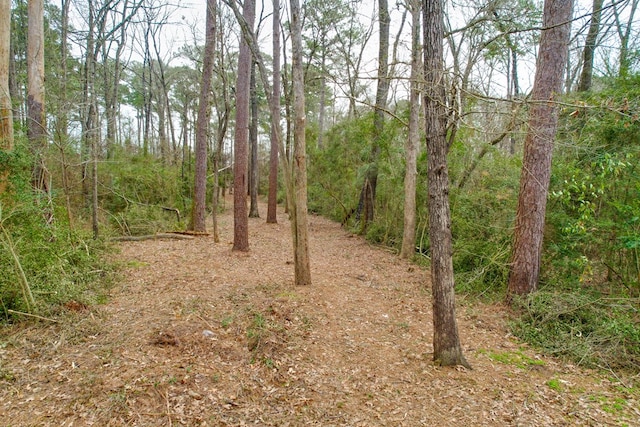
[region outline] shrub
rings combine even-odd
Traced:
[[[81,302],[91,302],[100,299],[106,279],[112,274],[112,267],[102,259],[109,249],[103,242],[91,239],[88,233],[70,228],[62,209],[55,204],[55,198],[52,206],[46,205],[46,200],[38,200],[30,188],[30,156],[23,145],[18,144],[10,159],[11,186],[0,202],[0,318],[8,320],[17,312],[26,312],[50,314],[58,309],[60,305],[72,299]],[[50,223],[42,212],[53,209],[54,221]]]
[[[516,301],[520,316],[512,323],[512,329],[515,335],[549,353],[570,359],[582,365],[593,367],[640,369],[640,321],[637,310],[640,300],[612,298],[608,298],[589,292],[543,290]]]

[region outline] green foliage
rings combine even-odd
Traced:
[[[552,174],[541,276],[541,291],[520,302],[522,315],[514,324],[515,334],[550,353],[560,355],[585,365],[638,369],[640,365],[640,320],[638,316],[638,305],[640,294],[640,264],[638,254],[640,238],[640,176],[636,168],[640,158],[640,123],[637,118],[640,107],[640,76],[624,80],[608,82],[604,90],[587,94],[570,101],[580,107],[565,110],[561,122],[565,130],[559,141]]]
[[[30,175],[30,158],[20,141],[15,150],[8,158],[11,186],[0,202],[0,318],[6,320],[14,317],[11,311],[38,313],[48,315],[59,309],[60,305],[70,300],[93,302],[101,298],[102,286],[111,274],[111,267],[101,259],[108,249],[103,242],[91,239],[88,233],[70,229],[62,210],[55,204],[51,207],[34,195],[29,185]],[[53,208],[55,221],[49,223],[44,212]],[[29,292],[33,297],[32,304]]]
[[[518,300],[516,306],[522,315],[511,325],[515,335],[551,354],[569,358],[582,365],[615,368],[640,368],[640,324],[637,313],[638,299],[606,298],[584,289],[580,292],[575,291],[539,291],[525,298]]]
[[[111,225],[121,234],[140,235],[170,230],[184,226],[185,216],[191,209],[191,199],[183,195],[190,193],[192,186],[192,177],[181,179],[179,167],[168,167],[158,160],[150,157],[138,156],[127,158],[120,152],[113,161],[103,164],[99,173],[104,191],[101,195],[102,208],[110,214]],[[174,208],[180,212],[180,219],[177,214]]]
[[[485,354],[493,361],[507,365],[511,365],[516,366],[521,369],[528,369],[533,366],[544,366],[545,362],[541,360],[529,357],[520,350],[514,351],[499,352],[484,350],[479,350],[479,354]]]
[[[627,295],[636,297],[640,295],[640,265],[638,255],[640,239],[640,175],[636,169],[640,159],[640,122],[637,116],[640,109],[640,85],[636,77],[636,84],[631,86],[627,80],[619,82],[620,86],[600,93],[590,94],[586,100],[577,102],[600,106],[565,117],[574,149],[562,152],[555,164],[552,180],[549,222],[552,239],[545,256],[553,268],[544,280],[564,286],[578,284],[591,286],[615,295]]]
[[[322,150],[310,149],[309,154],[310,159],[308,172],[309,176],[309,210],[326,216],[337,221],[343,221],[353,208],[357,206],[359,193],[367,157],[369,151],[373,125],[372,114],[352,121],[345,121],[333,127],[326,137],[326,147]]]
[[[371,163],[371,157],[373,134],[373,112],[352,120],[346,120],[336,125],[326,134],[324,150],[310,150],[309,177],[309,208],[313,211],[329,217],[360,233],[361,225],[358,210],[359,199],[365,175],[373,168],[377,168],[377,182],[375,216],[374,221],[367,227],[366,238],[372,242],[395,247],[400,247],[402,235],[402,220],[404,164],[403,141],[405,131],[398,121],[388,120],[385,124],[384,134],[380,140],[380,155],[377,164]]]
[[[506,155],[496,148],[485,156],[465,187],[461,189],[453,187],[451,193],[452,230],[454,245],[453,259],[457,290],[474,295],[497,299],[503,298],[508,273],[510,252],[518,190],[519,166],[513,157]],[[469,147],[460,145],[453,148],[452,157],[466,157]],[[454,161],[452,169],[452,176],[456,176],[466,166],[464,162],[457,166]]]

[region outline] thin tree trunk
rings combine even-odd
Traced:
[[[421,4],[420,0],[412,0],[410,4],[412,20],[411,36],[412,40],[411,72],[410,77],[409,127],[407,140],[405,146],[405,154],[406,164],[404,184],[404,217],[402,246],[400,253],[401,258],[410,258],[415,254],[416,224],[416,190],[417,168],[417,158],[419,143],[420,89],[419,82],[421,61],[420,24]]]
[[[323,40],[322,45],[323,43],[321,62],[320,94],[319,105],[318,129],[317,148],[321,151],[323,148],[324,124],[325,118],[326,96],[326,55],[327,49],[325,45],[327,43]]]
[[[99,207],[98,192],[98,184],[99,180],[98,171],[99,145],[97,128],[91,131],[92,137],[91,136],[92,148],[92,224],[93,238],[96,239],[99,237],[99,222],[98,211]],[[92,108],[92,114],[94,118],[92,122],[97,127],[97,112],[95,108]]]
[[[443,42],[443,0],[424,0],[424,74],[425,80],[424,95],[426,126],[426,138],[428,154],[428,193],[429,231],[431,251],[431,266],[433,301],[434,349],[434,361],[443,366],[461,365],[469,367],[461,348],[455,314],[454,275],[452,257],[452,243],[447,155],[448,148],[447,139],[447,111],[445,102]]]
[[[214,242],[218,243],[220,241],[217,215],[219,210],[220,188],[220,167],[223,162],[223,154],[224,142],[227,130],[231,108],[231,104],[225,66],[225,46],[222,25],[219,25],[219,42],[220,42],[218,55],[219,61],[218,67],[219,71],[219,75],[222,85],[221,89],[223,101],[223,106],[216,105],[216,110],[218,117],[218,124],[215,151],[213,157],[214,176],[212,204],[212,211]],[[222,194],[224,198],[224,187]]]
[[[0,150],[7,151],[13,150],[14,139],[13,120],[12,106],[9,88],[10,41],[11,15],[11,0],[0,0]],[[2,168],[0,171],[0,196],[6,191],[7,185],[8,170]]]
[[[510,301],[514,295],[523,295],[535,291],[538,285],[548,190],[550,179],[553,144],[556,133],[558,117],[558,109],[554,101],[561,92],[568,49],[573,0],[544,0],[543,26],[531,100],[533,104],[531,108],[528,132],[526,136],[515,227],[514,244],[508,283],[507,300]]]
[[[61,36],[60,56],[61,60],[60,105],[56,120],[56,133],[61,159],[62,170],[61,175],[69,227],[73,230],[73,217],[71,203],[71,190],[69,182],[69,165],[66,158],[66,151],[68,140],[68,113],[69,107],[67,98],[68,66],[68,31],[70,0],[62,0],[61,9]]]
[[[628,13],[626,25],[623,28],[620,11],[618,8],[620,4],[619,2],[612,2],[614,16],[617,30],[620,40],[619,65],[619,70],[618,77],[627,77],[630,70],[631,62],[629,48],[629,44],[635,13],[640,2],[640,0],[631,0],[631,7]],[[621,4],[626,5],[627,1]]]
[[[578,87],[578,91],[586,91],[590,90],[592,83],[594,54],[600,27],[602,8],[604,0],[593,0],[593,6],[589,28],[585,41],[585,46],[583,52],[583,62]]]
[[[248,219],[246,198],[247,190],[247,172],[249,116],[250,92],[250,70],[252,62],[251,52],[245,37],[241,37],[238,61],[238,70],[236,88],[236,120],[234,144],[234,238],[233,251],[249,251],[248,230]],[[253,34],[253,28],[255,17],[255,0],[245,0],[243,10],[243,17],[249,27],[249,31]]]
[[[294,253],[295,279],[296,285],[311,285],[311,279],[308,239],[306,158],[305,126],[306,122],[305,113],[304,81],[302,43],[302,29],[300,8],[298,0],[291,0],[292,28],[291,34],[292,42],[292,74],[293,96],[294,130],[293,186],[295,190],[295,203],[291,203],[292,219],[294,226],[293,241]]]
[[[194,183],[194,198],[192,216],[192,230],[198,232],[206,232],[206,191],[207,169],[207,154],[209,121],[211,110],[211,90],[214,64],[216,25],[216,0],[207,0],[206,35],[203,69],[199,100],[196,136],[196,161]]]
[[[271,122],[270,160],[267,217],[267,223],[277,223],[278,158],[279,146],[278,129],[280,125],[280,94],[281,90],[280,77],[280,4],[279,0],[273,0],[273,51],[273,91],[271,101],[271,111],[273,116]]]
[[[254,218],[259,218],[258,203],[259,170],[258,159],[258,103],[256,85],[256,66],[253,62],[251,66],[250,87],[250,107],[251,119],[249,132],[250,148],[250,183],[249,190],[250,202],[249,217]]]
[[[29,141],[35,157],[35,162],[32,181],[34,189],[49,197],[49,174],[45,165],[44,154],[47,147],[47,133],[45,119],[45,110],[44,97],[45,93],[44,80],[44,7],[43,0],[28,0],[28,30],[27,53],[27,81],[28,86],[27,109],[28,123],[27,130]],[[52,212],[47,214],[49,220]]]

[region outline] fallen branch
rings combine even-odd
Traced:
[[[135,236],[119,236],[113,237],[109,240],[116,241],[138,241],[153,240],[164,239],[187,240],[191,240],[195,237],[191,235],[180,234],[176,233],[156,233],[158,234]]]
[[[180,211],[176,208],[169,207],[165,206],[161,206],[161,207],[164,211],[168,211],[175,212],[177,219],[178,223],[179,221],[180,223],[181,219]]]
[[[36,319],[48,321],[54,323],[59,323],[57,320],[44,317],[33,314],[17,311],[11,309],[7,309],[7,312],[13,314],[29,317],[36,318]]]

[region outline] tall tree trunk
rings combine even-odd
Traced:
[[[47,145],[47,133],[45,120],[44,53],[44,7],[43,0],[28,0],[28,30],[27,53],[27,66],[28,70],[27,81],[28,88],[27,107],[28,124],[27,128],[28,136],[34,155],[35,161],[32,183],[34,188],[49,198],[49,175],[45,164],[44,155]]]
[[[421,49],[420,30],[421,0],[412,0],[409,5],[411,9],[412,23],[411,33],[412,43],[410,82],[409,123],[408,136],[405,145],[405,154],[406,164],[404,184],[404,217],[402,246],[400,254],[401,258],[410,258],[415,254],[416,224],[416,190],[417,168],[417,157],[419,144],[420,88],[419,83],[421,63],[420,59]]]
[[[293,186],[295,190],[295,202],[290,205],[294,231],[293,236],[295,279],[296,285],[311,285],[311,279],[308,240],[307,197],[306,155],[305,128],[306,123],[305,112],[304,81],[302,43],[302,27],[299,0],[291,0],[292,28],[291,32],[292,44],[292,74],[293,96],[294,132]]]
[[[92,216],[92,224],[93,238],[96,239],[99,237],[99,222],[98,211],[99,207],[98,192],[98,184],[99,180],[98,171],[99,147],[98,118],[95,97],[93,97],[90,112],[92,117],[91,121],[92,125],[91,136],[92,170],[92,200],[91,208]]]
[[[578,86],[578,91],[586,91],[590,90],[592,83],[594,54],[597,43],[601,18],[602,8],[604,0],[593,0],[593,6],[588,33],[585,40],[585,44],[583,52],[583,60],[579,83]]]
[[[207,0],[206,35],[202,78],[200,90],[196,134],[196,160],[194,182],[194,197],[192,215],[192,225],[191,229],[197,232],[206,232],[206,191],[207,169],[207,155],[209,120],[211,109],[211,89],[214,66],[216,23],[216,0]]]
[[[217,243],[220,241],[217,216],[219,207],[220,185],[220,169],[223,163],[223,152],[224,142],[228,126],[231,109],[231,103],[229,95],[229,88],[225,64],[225,45],[222,25],[219,25],[219,34],[218,38],[219,42],[218,63],[219,77],[222,83],[221,89],[222,99],[222,107],[216,102],[216,109],[218,120],[215,149],[213,157],[214,178],[212,204],[212,213],[214,242]]]
[[[236,87],[236,120],[234,144],[234,238],[233,251],[249,251],[248,230],[248,219],[246,198],[247,188],[248,132],[249,124],[250,72],[252,61],[252,56],[246,38],[241,36],[238,60],[238,71]],[[245,0],[243,8],[243,17],[249,28],[252,34],[255,17],[255,0]]]
[[[278,130],[275,126],[280,127],[280,94],[281,90],[280,85],[280,4],[279,0],[273,0],[273,32],[272,36],[273,40],[273,65],[272,69],[273,89],[270,108],[273,116],[271,122],[269,177],[268,204],[267,211],[267,223],[277,223],[277,209],[278,163],[278,153],[280,149],[279,145]]]
[[[514,244],[508,283],[507,299],[511,300],[513,296],[527,294],[535,290],[538,284],[547,198],[550,179],[553,144],[557,129],[558,111],[553,99],[561,93],[564,69],[568,53],[568,47],[573,0],[544,0],[543,26],[531,100],[532,104],[529,121],[529,129],[526,137],[515,226]]]
[[[361,231],[365,232],[368,226],[374,219],[375,202],[378,174],[378,165],[380,154],[384,128],[385,109],[386,109],[389,86],[388,66],[389,34],[390,19],[387,0],[378,0],[379,6],[378,16],[379,28],[379,44],[376,101],[374,115],[374,132],[370,156],[370,162],[366,170],[358,208],[358,214],[361,218],[362,223]]]
[[[73,228],[73,217],[71,203],[71,190],[69,182],[69,165],[67,161],[68,129],[68,121],[69,105],[67,95],[68,69],[68,38],[69,16],[70,0],[62,0],[61,9],[61,32],[60,59],[61,63],[60,101],[60,106],[56,116],[56,139],[60,153],[60,157],[62,170],[61,173],[62,185],[65,199],[67,218],[70,228]]]
[[[249,217],[254,218],[259,218],[258,203],[259,167],[258,162],[258,103],[256,85],[256,65],[252,62],[250,81],[250,107],[251,119],[249,132],[250,146],[250,183],[249,190],[250,202]]]
[[[325,115],[327,85],[326,84],[326,55],[327,49],[325,45],[326,41],[322,40],[322,45],[321,70],[320,87],[319,110],[318,124],[318,128],[317,148],[321,151],[323,147],[323,143]]]
[[[0,150],[7,151],[12,151],[14,136],[12,107],[9,89],[10,38],[11,16],[11,0],[0,0]],[[0,169],[0,196],[6,191],[7,183],[7,179],[9,171],[5,169]]]
[[[426,126],[426,142],[428,153],[428,195],[429,229],[431,252],[431,266],[433,301],[434,349],[434,361],[443,366],[463,365],[469,366],[462,353],[455,314],[454,275],[452,257],[452,242],[449,197],[449,185],[447,155],[448,150],[447,137],[447,110],[445,102],[443,42],[443,0],[424,0],[424,20],[423,24],[424,38],[424,95]]]
[[[143,131],[143,156],[147,157],[153,149],[150,147],[151,139],[151,124],[152,118],[151,113],[152,109],[151,92],[150,88],[152,87],[152,74],[151,67],[152,62],[150,52],[149,40],[151,36],[151,22],[146,23],[145,34],[143,60],[142,75],[142,92],[143,104],[142,109]],[[150,20],[149,16],[147,19]]]
[[[157,87],[156,86],[154,96],[156,99],[156,114],[158,118],[158,140],[160,152],[160,158],[163,164],[167,164],[170,163],[170,148],[167,136],[167,129],[166,106],[167,104],[164,98],[164,91]],[[161,77],[155,81],[161,85]]]

